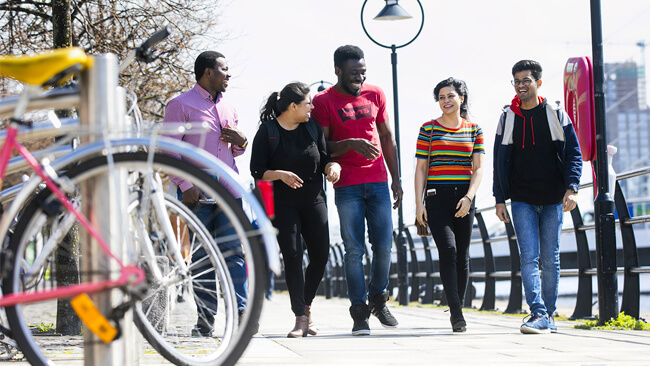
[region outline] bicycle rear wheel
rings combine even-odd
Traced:
[[[163,155],[154,154],[152,162],[148,153],[123,153],[113,155],[114,169],[127,170],[131,178],[129,185],[134,197],[128,214],[129,230],[133,244],[129,256],[147,272],[147,288],[123,289],[132,299],[134,321],[149,344],[165,358],[178,365],[193,365],[234,364],[243,352],[256,329],[263,300],[263,287],[266,270],[259,236],[243,212],[241,206],[219,182],[203,171],[182,161]],[[26,208],[10,241],[9,249],[13,259],[5,268],[4,287],[6,293],[31,292],[40,291],[42,287],[57,288],[61,285],[54,279],[64,268],[54,267],[56,251],[48,252],[45,261],[33,250],[49,240],[54,240],[58,247],[63,234],[74,231],[76,226],[70,223],[70,213],[61,208],[53,194],[45,189]],[[65,340],[64,352],[76,352],[84,346],[81,336],[51,337],[38,335],[38,331],[48,328],[50,322],[58,324],[65,319],[43,320],[45,316],[56,314],[57,300],[7,307],[7,316],[13,335],[31,364],[45,364],[51,361],[45,355],[51,345],[61,349],[61,340]],[[214,199],[214,206],[224,218],[219,229],[207,230],[194,211],[170,196],[165,197],[166,217],[151,209],[150,199],[151,189],[142,185],[141,177],[153,172],[166,176],[182,177],[201,189],[206,196]],[[233,278],[228,267],[231,257],[242,257],[246,264],[248,296],[246,310],[240,320]],[[72,168],[65,174],[77,186],[99,175],[111,172],[106,157],[96,157]],[[176,228],[188,228],[183,234],[191,236],[183,264],[179,263],[178,258],[168,252],[169,238],[162,227],[171,216],[177,223]],[[212,336],[192,337],[192,329],[203,319],[209,318],[211,314]],[[157,266],[163,278],[154,278],[152,266]],[[237,241],[239,246],[223,248],[223,243]],[[82,273],[78,276],[81,282],[88,281],[89,274]],[[146,260],[148,251],[155,254],[156,261]],[[152,352],[146,350],[140,359],[149,357]],[[33,267],[37,258],[43,264],[37,268]],[[84,262],[83,254],[78,261]]]

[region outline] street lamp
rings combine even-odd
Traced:
[[[420,34],[423,28],[424,22],[424,11],[420,0],[417,0],[422,15],[419,29],[416,35],[409,41],[400,45],[385,45],[377,41],[370,35],[365,27],[363,13],[368,0],[365,0],[361,10],[361,24],[365,33],[371,41],[381,47],[391,49],[391,58],[393,85],[393,95],[395,134],[397,152],[398,170],[401,186],[401,160],[400,137],[398,99],[397,64],[397,55],[396,50],[406,46],[413,42]],[[399,298],[400,305],[408,305],[408,281],[406,267],[406,242],[404,233],[403,204],[398,207],[398,232],[396,237],[397,263]],[[413,17],[398,4],[398,0],[385,0],[386,5],[373,20],[399,20],[412,18]]]
[[[320,83],[320,84],[317,89],[318,94],[319,93],[325,90],[326,88],[325,84],[331,85],[335,85],[330,82],[322,80],[320,80],[309,85],[310,90],[315,85]]]
[[[609,183],[607,159],[607,141],[605,95],[604,90],[604,72],[602,26],[602,17],[600,0],[590,0],[591,16],[591,25],[594,95],[594,103],[596,138],[596,181],[598,192],[594,202],[597,266],[598,301],[599,307],[599,324],[603,325],[611,319],[617,317],[619,312],[618,301],[618,293],[616,249],[614,192],[609,192]]]

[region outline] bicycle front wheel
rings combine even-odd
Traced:
[[[165,358],[178,365],[234,364],[242,354],[256,329],[263,300],[263,289],[266,272],[259,234],[245,215],[240,203],[213,177],[192,165],[164,155],[141,153],[122,153],[113,155],[114,165],[110,168],[106,157],[93,158],[70,169],[65,175],[76,187],[100,175],[111,174],[114,170],[125,171],[129,175],[130,207],[124,211],[128,218],[128,230],[132,242],[128,257],[146,271],[146,286],[122,289],[130,300],[136,325],[153,349]],[[67,269],[56,258],[63,246],[65,234],[74,234],[78,229],[71,217],[49,190],[43,190],[25,209],[9,245],[13,260],[5,270],[4,287],[6,293],[29,293],[65,286],[56,279]],[[32,304],[23,304],[7,308],[7,316],[13,335],[31,364],[48,364],[47,348],[55,343],[60,350],[62,342],[73,354],[83,348],[83,338],[78,335],[51,337],[66,320],[57,316],[57,308],[62,301],[51,300]],[[211,201],[199,207],[188,207],[171,195],[166,195],[162,205],[156,206],[154,191],[161,188],[147,185],[145,177],[152,175],[181,177],[200,189]],[[91,274],[79,271],[78,282],[90,282]],[[145,350],[140,358],[145,359],[155,352]],[[208,227],[218,214],[219,226]],[[77,258],[64,254],[79,262],[84,262],[84,254]],[[88,198],[76,195],[74,200],[81,201]],[[48,249],[53,241],[57,250]],[[245,311],[239,313],[245,301]],[[52,320],[44,320],[44,316],[51,316]]]

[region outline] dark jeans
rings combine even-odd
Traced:
[[[221,237],[237,235],[228,217],[220,210],[218,205],[210,204],[199,204],[195,206],[188,206],[212,235],[216,242],[219,250],[223,255],[233,282],[237,303],[237,307],[240,312],[245,309],[247,301],[247,278],[246,265],[239,240],[222,241]],[[192,267],[193,285],[196,296],[197,308],[200,316],[214,316],[217,311],[217,296],[215,282],[215,272],[210,270],[212,266],[211,262],[207,259],[205,250],[200,246],[192,255],[192,263],[201,263],[201,265]],[[182,201],[182,193],[177,189],[178,198]],[[241,206],[241,198],[238,202]]]
[[[428,223],[434,240],[439,252],[440,275],[449,306],[452,311],[460,310],[464,298],[469,276],[469,248],[475,212],[475,208],[473,203],[468,215],[459,219],[454,216],[457,211],[456,206],[461,198],[467,193],[468,184],[460,184],[458,185],[435,185],[436,195],[426,197],[426,204]]]
[[[276,216],[272,223],[278,230],[278,241],[283,257],[286,283],[289,291],[292,310],[296,316],[305,315],[305,305],[311,305],[324,274],[329,252],[329,236],[327,207],[324,202],[302,205],[284,205],[280,202],[276,202]],[[307,248],[309,263],[303,276],[303,240]]]

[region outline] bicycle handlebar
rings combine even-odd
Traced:
[[[149,62],[153,60],[151,52],[153,47],[160,42],[169,36],[172,32],[171,26],[167,26],[157,32],[148,39],[143,43],[136,49],[136,58],[141,61]]]
[[[135,59],[148,63],[153,61],[157,58],[152,54],[152,50],[154,46],[172,34],[172,29],[170,26],[166,26],[157,32],[149,38],[138,47],[131,51],[119,66],[118,74],[120,73]]]

